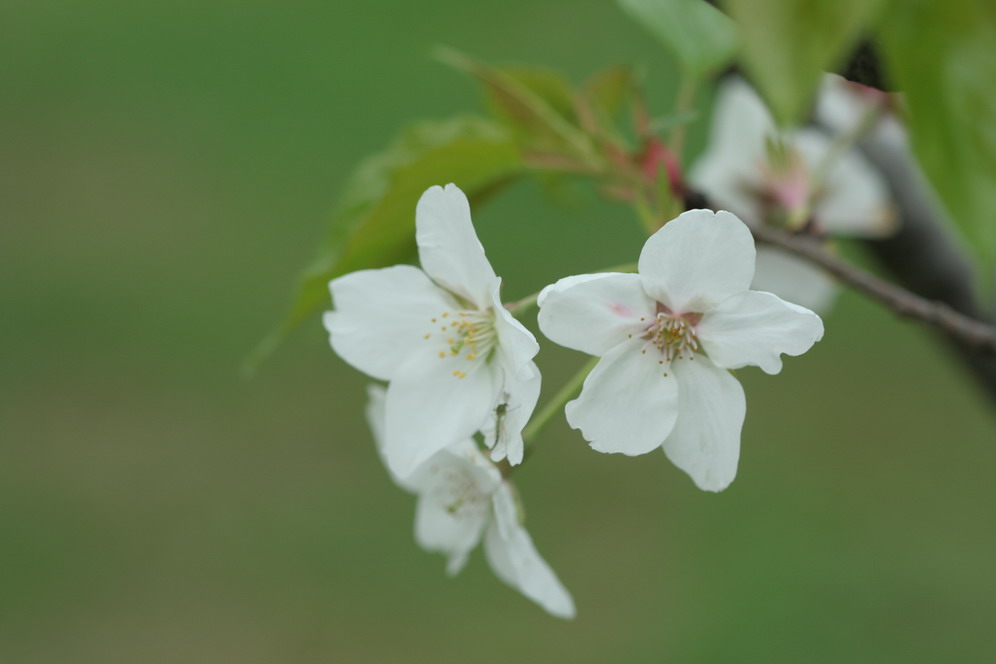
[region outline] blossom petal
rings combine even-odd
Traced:
[[[539,346],[533,334],[522,325],[502,304],[499,297],[500,281],[491,294],[491,305],[495,313],[494,327],[503,361],[511,368],[512,375],[524,379],[530,378],[532,372],[529,366],[536,367],[531,361],[539,353]]]
[[[581,283],[598,279],[605,277],[624,273],[603,272],[589,274],[575,275],[561,278],[557,282],[545,286],[540,292],[537,298],[537,305],[541,308],[544,304],[548,294],[561,292]]]
[[[679,416],[674,428],[663,444],[664,452],[674,464],[689,475],[701,490],[720,491],[726,488],[736,476],[739,455],[741,430],[745,415],[746,405],[744,393],[740,384],[728,371],[718,368],[702,355],[693,360],[681,360],[673,362],[673,369],[679,380]]]
[[[540,295],[538,321],[541,331],[555,343],[593,355],[602,355],[632,335],[640,334],[647,325],[642,320],[655,316],[656,303],[643,291],[639,274],[603,273],[567,277],[543,289]]]
[[[385,430],[386,424],[386,390],[381,385],[371,384],[368,388],[368,401],[366,409],[366,415],[376,446],[378,454],[396,485],[412,493],[418,491],[419,483],[415,478],[404,478],[400,477],[392,471],[387,461],[385,446],[386,434]]]
[[[708,150],[716,153],[716,157],[729,161],[737,161],[744,162],[751,167],[757,166],[756,161],[766,156],[766,137],[777,135],[777,128],[772,116],[756,91],[742,78],[732,78],[721,83],[717,90],[711,127],[711,142]]]
[[[723,369],[734,369],[750,365],[757,366],[768,374],[777,374],[782,368],[781,352],[793,356],[803,354],[822,338],[824,329],[821,318],[808,309],[789,303],[770,293],[749,291],[731,298],[704,316],[697,327],[699,341],[714,363]]]
[[[894,112],[890,112],[886,93],[882,91],[852,82],[836,74],[824,74],[814,111],[817,122],[830,129],[837,135],[855,130],[871,109],[877,105],[880,111],[872,125],[867,130],[861,143],[872,143],[879,147],[902,152],[909,161],[914,162],[914,158],[909,152],[908,136],[903,125]]]
[[[484,545],[486,557],[496,576],[504,582],[520,591],[524,595],[538,604],[552,615],[567,619],[575,618],[576,610],[572,597],[546,562],[537,551],[527,531],[516,523],[498,525],[497,518],[487,528]],[[503,513],[496,510],[496,517]]]
[[[761,222],[761,205],[756,193],[762,186],[763,176],[759,165],[766,161],[766,137],[777,135],[773,119],[757,93],[741,79],[732,79],[719,85],[714,106],[709,145],[690,170],[689,179],[694,186],[705,193],[714,206],[730,210],[749,222],[757,223]]]
[[[456,303],[418,268],[406,264],[382,269],[357,271],[331,281],[329,285],[336,310],[325,313],[323,321],[329,333],[332,349],[349,364],[376,379],[391,380],[399,368],[412,354],[425,349],[424,335],[435,331],[432,317],[457,307]]]
[[[412,477],[419,486],[419,499],[416,511],[415,533],[417,542],[423,549],[445,553],[448,557],[447,571],[451,576],[461,570],[469,553],[477,545],[488,522],[492,520],[492,497],[504,484],[498,468],[482,454],[472,440],[465,440],[437,453],[418,468]]]
[[[836,74],[824,73],[822,77],[814,111],[817,121],[831,129],[835,134],[842,134],[854,131],[862,121],[866,113],[871,110],[874,102],[870,96],[859,94],[857,85]]]
[[[443,458],[459,464],[465,479],[463,486],[473,486],[474,492],[486,496],[492,495],[504,481],[500,470],[479,448],[476,442],[471,439],[465,439],[464,441],[448,447],[437,455]]]
[[[755,273],[751,286],[752,290],[770,292],[785,300],[817,312],[827,311],[838,290],[837,282],[824,271],[803,260],[776,247],[761,246],[757,248],[757,259]]]
[[[368,401],[366,413],[377,448],[378,453],[394,482],[400,487],[412,493],[422,493],[438,481],[438,470],[440,463],[447,462],[452,463],[454,458],[459,460],[472,477],[474,485],[483,493],[490,493],[502,480],[500,472],[479,450],[477,443],[471,438],[467,438],[438,452],[423,463],[409,477],[400,477],[391,470],[388,464],[384,448],[385,443],[386,409],[386,391],[381,385],[371,384],[368,388]]]
[[[452,576],[460,572],[466,564],[469,554],[477,545],[486,522],[485,518],[457,518],[450,514],[446,506],[442,505],[429,494],[422,494],[417,502],[415,528],[416,540],[421,548],[430,552],[439,552],[447,556],[447,574]]]
[[[521,463],[524,453],[522,431],[534,411],[541,389],[541,376],[537,367],[531,363],[531,377],[526,380],[521,380],[506,374],[496,402],[491,409],[488,420],[481,430],[485,444],[492,449],[491,459],[496,462],[506,458],[511,466]]]
[[[385,438],[385,405],[386,391],[384,387],[378,384],[370,384],[367,389],[368,395],[368,400],[365,412],[378,452],[382,454]]]
[[[489,306],[493,289],[497,278],[473,227],[469,203],[464,193],[455,184],[449,184],[445,187],[433,186],[422,195],[416,207],[416,239],[422,268],[438,284],[483,309]]]
[[[749,175],[745,175],[738,169],[729,168],[726,164],[713,160],[697,162],[689,176],[689,180],[694,187],[705,195],[712,207],[730,211],[748,223],[755,224],[763,223],[764,210],[758,193],[763,186],[760,169],[752,165],[749,169]]]
[[[511,537],[513,529],[521,527],[523,519],[521,504],[514,486],[511,482],[505,481],[491,494],[491,502],[494,512],[494,516],[500,535],[506,539]]]
[[[469,361],[460,356],[442,358],[426,353],[420,353],[411,358],[399,371],[388,386],[386,405],[386,430],[385,453],[390,469],[400,477],[407,477],[422,463],[439,450],[473,435],[484,422],[495,399],[495,379],[492,367],[483,361]]]
[[[834,161],[824,174],[823,190],[814,207],[814,214],[819,225],[828,233],[861,237],[881,237],[895,231],[897,219],[890,202],[887,186],[881,174],[856,150],[852,149],[834,156]],[[794,143],[810,170],[818,168],[831,151],[832,140],[820,131],[811,129],[799,131],[795,137]]]
[[[571,427],[580,430],[593,449],[601,452],[620,453],[633,456],[647,453],[660,446],[673,427],[678,415],[678,383],[667,364],[660,364],[661,354],[652,346],[644,353],[645,340],[633,338],[618,345],[605,354],[585,380],[580,396],[566,405],[566,417]]]
[[[669,222],[646,241],[639,260],[639,272],[645,290],[649,296],[666,305],[677,315],[692,312],[704,313],[729,297],[748,290],[754,272],[755,252],[753,237],[745,224],[733,214],[725,211],[690,210]]]
[[[415,531],[416,540],[420,547],[431,552],[440,552],[447,556],[447,573],[452,576],[459,572],[465,565],[469,554],[478,544],[488,520],[488,512],[473,506],[463,505],[457,502],[461,498],[452,494],[444,487],[440,486],[438,491],[433,489],[420,494],[416,508]]]

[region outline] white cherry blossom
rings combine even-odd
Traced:
[[[389,382],[386,401],[385,455],[394,473],[404,477],[442,448],[473,435],[478,429],[497,428],[499,435],[492,435],[487,442],[501,445],[496,454],[516,463],[522,459],[521,429],[533,410],[539,390],[540,374],[532,359],[539,350],[535,338],[502,305],[499,298],[501,280],[497,277],[474,230],[467,198],[454,184],[428,189],[416,206],[416,240],[422,269],[407,265],[353,272],[329,283],[335,309],[324,316],[332,348],[349,364],[372,377]],[[505,403],[516,405],[511,418]]]
[[[584,382],[580,396],[566,405],[567,420],[597,451],[635,455],[648,453],[659,447],[704,490],[721,491],[735,478],[745,406],[744,390],[728,370],[753,365],[772,375],[782,368],[781,354],[800,355],[823,336],[823,323],[815,313],[769,293],[748,290],[754,273],[755,253],[753,239],[746,225],[732,213],[692,210],[671,221],[647,240],[640,256],[637,274],[607,273],[566,277],[540,293],[539,329],[554,342],[601,358]]]
[[[754,90],[740,78],[724,81],[718,90],[708,147],[690,171],[689,181],[703,192],[715,207],[730,210],[749,224],[770,224],[795,230],[807,224],[816,231],[832,235],[878,238],[894,231],[895,216],[883,178],[856,149],[835,150],[833,137],[813,127],[780,133],[768,109]],[[778,248],[762,247],[757,251],[757,269],[752,288],[773,292],[788,300],[818,311],[827,309],[837,291],[835,281],[818,268]],[[833,101],[836,116],[842,115],[849,100],[837,96]]]
[[[472,439],[465,439],[436,452],[405,479],[391,472],[396,483],[407,491],[418,495],[415,524],[415,539],[424,550],[443,553],[447,558],[447,573],[452,577],[465,566],[470,553],[483,539],[485,556],[496,576],[556,617],[573,618],[576,612],[572,597],[536,549],[529,534],[522,525],[514,488],[493,463],[479,451]],[[385,391],[378,386],[370,386],[367,414],[379,450],[387,465],[385,442]]]

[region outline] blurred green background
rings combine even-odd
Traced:
[[[579,80],[604,64],[645,62],[654,101],[672,97],[672,67],[658,46],[609,2],[564,0],[502,2],[332,2],[50,0],[4,4],[0,14],[0,662],[657,662],[985,662],[992,656],[996,615],[996,426],[990,405],[922,331],[847,293],[828,319],[826,339],[775,377],[743,370],[749,405],[739,478],[723,495],[702,494],[660,454],[633,459],[595,454],[560,420],[548,429],[540,452],[516,475],[536,544],[575,596],[580,616],[567,624],[552,618],[494,578],[479,552],[456,580],[445,578],[443,559],[418,550],[412,538],[413,499],[391,484],[377,458],[360,412],[366,379],[333,356],[318,320],[293,337],[251,381],[239,377],[239,362],[284,312],[295,273],[310,259],[343,181],[359,158],[382,147],[406,122],[479,107],[476,86],[429,58],[431,46],[445,43],[491,61],[553,64]],[[581,191],[566,205],[551,205],[536,185],[524,182],[474,215],[509,298],[525,295],[557,277],[633,260],[643,242],[629,212]],[[545,342],[540,358],[549,394],[582,358]]]

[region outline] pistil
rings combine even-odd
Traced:
[[[656,317],[647,327],[644,336],[647,342],[641,352],[646,354],[648,345],[656,349],[661,355],[660,364],[665,364],[677,359],[693,359],[700,349],[695,326],[701,318],[701,314],[693,313],[676,315],[664,305],[658,305],[658,311]]]

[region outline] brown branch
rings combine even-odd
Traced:
[[[897,233],[887,238],[864,241],[868,253],[901,285],[927,299],[942,301],[965,316],[996,325],[996,301],[983,302],[977,287],[978,280],[973,263],[965,247],[961,245],[917,166],[907,144],[890,133],[874,129],[858,143],[858,148],[885,178],[901,220]],[[962,344],[959,339],[945,335],[946,344],[966,370],[996,399],[996,356]]]
[[[838,258],[824,249],[820,241],[812,236],[794,235],[769,227],[752,227],[752,232],[757,240],[780,248],[819,266],[842,282],[863,293],[901,316],[918,320],[933,326],[951,338],[983,354],[996,355],[996,328],[964,315],[942,302],[925,299],[901,287],[895,285]]]
[[[897,233],[889,238],[864,241],[871,256],[903,286],[929,305],[937,305],[960,313],[973,330],[987,323],[996,326],[996,301],[980,302],[974,267],[964,248],[956,240],[907,147],[873,129],[857,146],[884,176],[897,206],[901,222]],[[978,346],[967,344],[959,334],[934,323],[947,347],[992,398],[996,400],[996,356],[990,343]],[[838,71],[848,79],[883,90],[896,91],[872,41],[866,40],[856,46],[850,57]],[[686,194],[686,208],[709,207],[696,191]],[[717,0],[708,0],[716,7]]]

